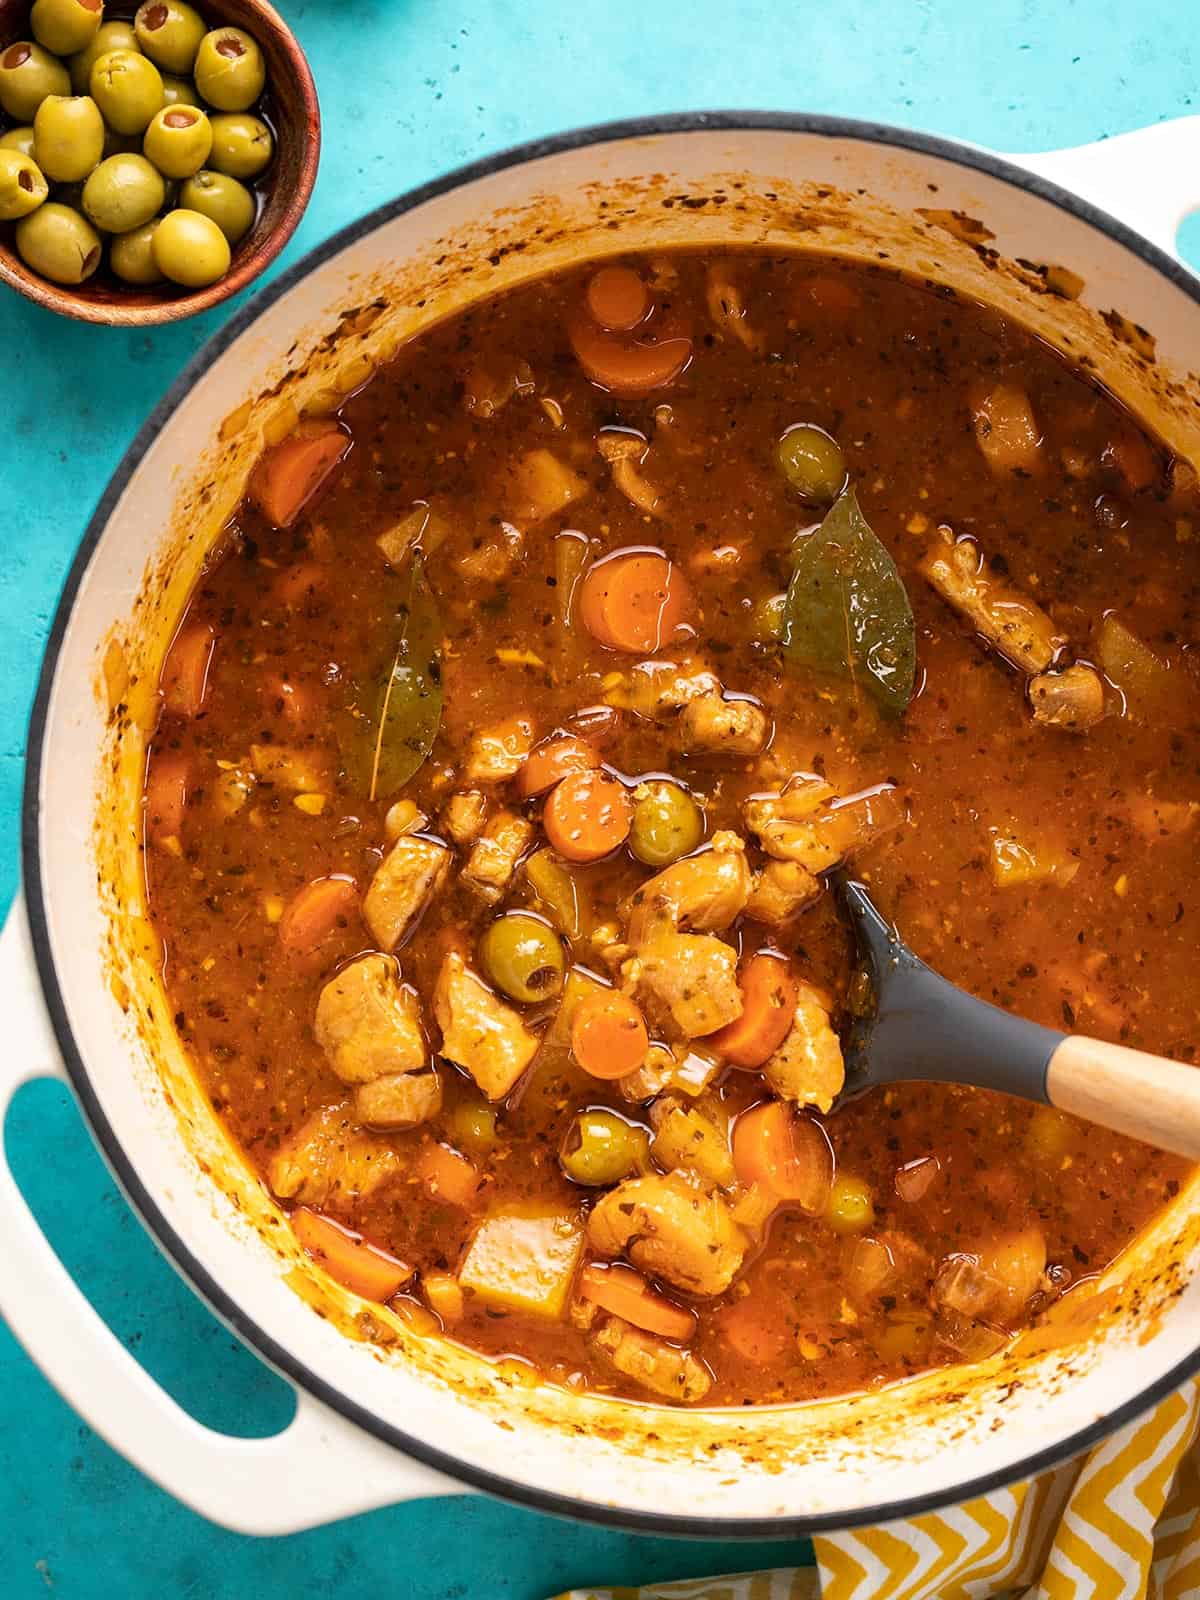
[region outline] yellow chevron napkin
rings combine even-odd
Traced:
[[[1200,1382],[1192,1381],[1158,1407],[1074,1462],[1011,1488],[939,1513],[815,1539],[818,1569],[789,1569],[630,1589],[577,1589],[557,1600],[1003,1600],[1198,1600],[1200,1589]]]

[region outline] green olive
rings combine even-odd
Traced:
[[[38,106],[49,95],[69,95],[71,91],[70,77],[62,63],[35,42],[19,41],[6,47],[0,54],[0,107],[17,122],[28,123],[33,121]]]
[[[30,26],[36,40],[46,49],[59,56],[68,55],[85,50],[94,39],[101,25],[104,0],[35,0],[30,13]]]
[[[114,274],[124,282],[141,286],[151,285],[163,279],[153,253],[153,238],[161,219],[155,218],[139,227],[113,237],[110,248],[110,265]]]
[[[551,999],[561,990],[565,973],[565,957],[561,941],[549,924],[529,912],[512,912],[499,917],[488,926],[480,940],[479,954],[486,975],[497,988],[515,1000],[528,1003]]]
[[[834,1180],[827,1202],[826,1218],[832,1228],[839,1233],[861,1233],[871,1226],[876,1216],[871,1191],[866,1182],[856,1176],[839,1174]]]
[[[189,177],[203,167],[212,146],[212,132],[208,117],[202,110],[187,105],[160,109],[146,129],[143,145],[145,155],[167,177],[182,179]]]
[[[593,1109],[578,1113],[567,1132],[560,1151],[560,1163],[568,1178],[579,1184],[596,1187],[615,1184],[635,1172],[644,1172],[650,1169],[650,1146],[646,1129],[628,1122],[612,1111]]]
[[[57,283],[75,285],[84,282],[98,267],[103,253],[101,239],[89,222],[77,212],[59,202],[47,202],[18,223],[15,232],[17,248],[22,259],[32,270]]]
[[[141,226],[159,212],[165,200],[165,189],[162,176],[144,156],[126,153],[112,156],[101,162],[84,184],[83,209],[93,224],[107,232],[122,233]]]
[[[54,182],[69,183],[82,180],[95,168],[102,158],[105,136],[104,122],[95,101],[87,96],[48,96],[39,107],[34,120],[35,147],[34,158],[48,179]]]
[[[771,644],[780,640],[783,636],[787,597],[785,592],[778,592],[762,598],[754,605],[751,617],[751,628],[754,639],[763,644]]]
[[[143,51],[165,71],[177,74],[190,72],[201,42],[205,35],[206,25],[198,11],[181,0],[146,0],[137,11],[134,24],[138,41]]]
[[[117,50],[128,50],[138,54],[140,50],[133,26],[126,20],[103,21],[95,36],[86,48],[71,56],[68,64],[72,85],[77,94],[89,93],[91,68],[104,55]]]
[[[262,51],[253,37],[242,29],[223,27],[209,32],[202,41],[195,58],[194,75],[197,87],[207,102],[222,112],[246,111],[260,96],[265,86],[266,72]]]
[[[648,866],[663,867],[694,850],[704,836],[704,818],[700,807],[678,784],[664,780],[652,780],[637,787],[630,835],[630,848],[635,857]]]
[[[190,79],[163,73],[164,108],[180,105],[194,106],[200,109],[204,109],[202,100]]]
[[[0,221],[11,221],[29,215],[45,202],[49,191],[45,177],[32,159],[15,149],[0,149]]]
[[[786,430],[776,446],[776,461],[788,483],[806,503],[818,507],[830,506],[846,486],[847,474],[846,462],[841,447],[826,431],[812,424],[800,424]]]
[[[31,160],[34,159],[34,131],[32,125],[22,125],[10,129],[0,136],[0,149],[8,149],[17,151]]]
[[[141,133],[163,104],[164,94],[161,76],[156,66],[144,55],[123,49],[109,52],[97,60],[92,68],[89,81],[90,91],[105,119],[116,132],[123,134]]]
[[[465,1100],[458,1103],[446,1116],[445,1125],[447,1136],[455,1147],[471,1155],[484,1156],[495,1146],[497,1113],[495,1109],[481,1101]]]
[[[254,194],[236,179],[206,169],[197,173],[183,184],[178,204],[208,217],[218,225],[231,245],[236,245],[253,226],[257,209]]]
[[[186,209],[177,209],[163,217],[153,239],[154,256],[160,270],[175,283],[192,288],[206,287],[224,276],[230,265],[230,250],[228,242],[216,223],[202,214]]]
[[[271,160],[274,150],[274,141],[270,130],[260,118],[241,113],[216,115],[212,117],[213,145],[208,165],[218,171],[241,180],[252,179],[264,170]]]

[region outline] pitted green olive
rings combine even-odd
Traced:
[[[234,178],[205,169],[198,172],[184,183],[179,198],[180,205],[208,217],[217,224],[231,245],[236,245],[252,227],[256,214],[256,201],[251,191]]]
[[[125,49],[110,51],[94,63],[89,80],[90,92],[108,123],[116,132],[123,134],[142,133],[153,117],[163,107],[164,97],[162,79],[157,67],[144,55]]]
[[[700,807],[678,784],[665,780],[652,780],[637,787],[630,835],[630,847],[635,857],[648,866],[663,867],[696,849],[704,836],[704,819]]]
[[[567,1132],[560,1151],[560,1165],[571,1180],[582,1185],[600,1187],[612,1185],[634,1173],[648,1171],[650,1167],[650,1144],[646,1130],[609,1111],[594,1109],[578,1113]]]
[[[167,177],[181,179],[191,176],[204,166],[212,146],[212,131],[208,118],[202,110],[187,105],[160,109],[146,129],[143,145],[145,156]]]
[[[10,129],[0,136],[0,149],[14,150],[32,160],[34,159],[34,131],[32,125],[22,125]]]
[[[106,159],[94,170],[84,185],[82,200],[84,212],[96,226],[108,232],[123,233],[141,226],[157,214],[164,204],[165,188],[162,176],[144,156],[133,154],[117,154]]]
[[[847,475],[845,457],[839,444],[824,430],[812,424],[800,424],[787,430],[776,446],[776,458],[779,468],[790,485],[806,503],[816,507],[830,506],[846,486]]]
[[[206,25],[200,13],[180,0],[148,0],[138,8],[134,23],[137,40],[142,50],[165,72],[180,74],[191,72],[200,44],[206,34]]]
[[[162,218],[153,240],[155,260],[163,274],[174,282],[189,288],[203,288],[219,280],[228,272],[231,256],[228,242],[216,223],[199,213],[185,209],[175,209]]]
[[[565,955],[561,941],[552,928],[538,916],[524,912],[512,912],[499,917],[489,925],[480,939],[479,952],[485,975],[503,993],[520,1002],[532,1003],[553,998],[562,987],[565,973]]]
[[[270,129],[260,118],[243,113],[214,115],[210,120],[213,132],[213,145],[208,165],[216,170],[243,181],[257,177],[271,161],[274,151],[274,142]]]
[[[104,122],[95,101],[87,96],[48,96],[39,107],[34,120],[34,158],[48,180],[58,183],[69,183],[81,181],[97,166],[102,157],[105,138]]]
[[[41,46],[33,41],[17,41],[0,51],[0,107],[18,123],[31,123],[40,104],[49,95],[69,96],[71,89],[70,77],[64,65]]]
[[[91,68],[102,56],[116,50],[130,50],[138,54],[139,46],[133,26],[125,20],[103,21],[89,45],[71,56],[67,64],[75,94],[89,94]]]
[[[46,201],[49,187],[44,176],[33,160],[16,149],[0,148],[0,221],[16,220],[32,213]]]
[[[220,111],[231,112],[245,111],[254,104],[264,89],[266,78],[265,64],[260,46],[249,33],[234,27],[222,27],[209,32],[201,42],[195,58],[194,75],[197,88],[207,102]]]
[[[70,285],[80,284],[94,273],[102,257],[102,243],[99,235],[82,215],[61,203],[48,201],[18,223],[15,232],[17,248],[22,260],[34,271],[54,282]]]
[[[153,251],[153,239],[160,222],[160,218],[154,218],[141,226],[113,237],[110,248],[110,265],[114,274],[124,282],[140,286],[147,286],[161,281],[163,276],[156,262]]]
[[[74,54],[87,48],[95,38],[102,22],[103,0],[35,0],[30,13],[30,27],[37,42],[58,56]]]

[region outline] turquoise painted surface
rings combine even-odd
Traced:
[[[1180,28],[1177,0],[975,0],[845,0],[818,8],[714,0],[612,11],[543,0],[278,0],[310,54],[323,104],[327,145],[314,201],[284,263],[396,192],[505,145],[581,123],[666,110],[722,106],[805,109],[895,121],[1018,152],[1086,141],[1190,111],[1198,70],[1193,33]],[[11,1600],[51,1595],[128,1600],[382,1593],[420,1600],[533,1600],[571,1585],[687,1576],[804,1559],[805,1547],[676,1544],[582,1528],[480,1500],[456,1499],[396,1508],[291,1539],[259,1542],[215,1531],[142,1480],[77,1421],[0,1327],[0,1594]],[[0,300],[0,896],[16,887],[18,802],[26,716],[49,619],[70,557],[99,493],[146,412],[227,311],[163,332],[129,335],[65,324],[6,294]],[[203,1421],[232,1430],[269,1434],[290,1415],[288,1392],[211,1319],[158,1256],[116,1193],[64,1093],[44,1084],[22,1094],[5,1132],[20,1179],[58,1250],[131,1349]]]

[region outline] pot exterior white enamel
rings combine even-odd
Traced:
[[[800,248],[887,262],[992,302],[1071,354],[1087,350],[1105,382],[1194,460],[1200,316],[1196,282],[1177,262],[1114,222],[988,154],[886,130],[813,118],[689,117],[574,135],[468,170],[373,216],[288,273],[202,352],[143,431],[99,508],[57,617],[31,735],[24,864],[32,945],[19,907],[0,946],[12,1038],[0,1071],[0,1107],[27,1076],[66,1070],[114,1172],[163,1248],[232,1327],[300,1388],[297,1420],[273,1441],[232,1441],[197,1425],[164,1396],[99,1321],[42,1240],[5,1167],[0,1169],[0,1310],[42,1368],[93,1426],[169,1490],[214,1519],[249,1532],[281,1532],[403,1498],[475,1485],[542,1507],[660,1531],[779,1535],[891,1518],[1017,1478],[1078,1449],[1164,1394],[1200,1365],[1200,1188],[1193,1183],[1153,1232],[1129,1251],[1076,1325],[984,1364],[828,1405],[733,1412],[680,1412],[552,1390],[415,1332],[325,1281],[296,1249],[273,1204],[219,1128],[174,1039],[141,890],[139,784],[157,665],[200,561],[232,509],[262,440],[356,383],[407,336],[476,297],[587,256],[675,244]],[[1140,175],[1130,214],[1164,247],[1192,195],[1157,194],[1145,180],[1147,139],[1157,172],[1196,170],[1197,120],[1087,150],[1029,159],[1031,169],[1067,175],[1099,199],[1105,171]],[[1046,292],[1050,266],[1083,280],[1077,300]]]

